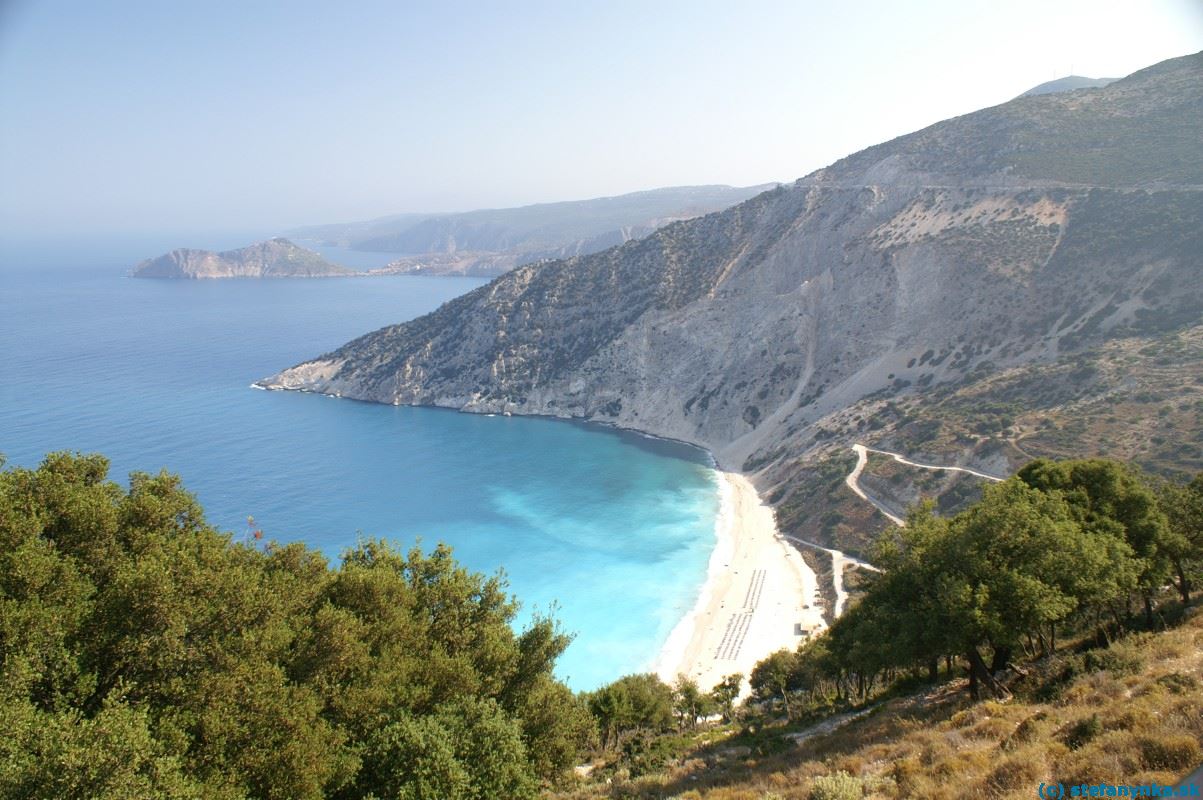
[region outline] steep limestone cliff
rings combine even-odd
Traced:
[[[1091,359],[1110,341],[1155,341],[1200,324],[1203,308],[1203,53],[1156,65],[1102,88],[1027,97],[945,122],[850,156],[791,185],[768,191],[725,211],[662,228],[649,237],[592,255],[521,267],[421,318],[371,333],[335,351],[263,380],[264,387],[334,393],[371,401],[593,419],[702,444],[726,466],[752,472],[788,525],[803,525],[819,469],[854,440],[904,435],[929,406],[1021,369],[1057,371],[1066,359]],[[1010,427],[976,431],[972,421],[965,430],[933,431],[918,445],[958,457],[1021,461]]]

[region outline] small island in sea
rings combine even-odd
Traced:
[[[283,238],[274,238],[269,240],[237,249],[219,252],[185,248],[177,249],[155,258],[144,260],[134,267],[131,277],[178,279],[344,277],[361,274],[331,262],[316,253]]]

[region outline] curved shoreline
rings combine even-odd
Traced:
[[[773,510],[764,503],[749,480],[739,473],[716,470],[721,500],[720,512],[716,524],[716,543],[709,562],[706,578],[692,609],[674,627],[655,661],[654,672],[670,684],[680,674],[695,680],[703,691],[709,690],[728,675],[738,673],[744,678],[741,694],[748,693],[748,679],[755,664],[779,648],[792,649],[825,627],[816,575],[777,530]]]
[[[710,445],[661,435],[607,421],[568,416],[521,413],[523,417],[568,422],[618,433],[624,432],[695,448],[706,455],[719,483],[720,507],[715,526],[716,541],[708,562],[707,573],[692,607],[676,624],[652,662],[652,671],[671,684],[681,673],[695,680],[704,692],[710,689],[729,674],[742,674],[741,697],[749,693],[748,679],[755,664],[779,648],[795,649],[803,640],[827,627],[822,614],[823,603],[816,574],[777,529],[775,515],[746,476],[723,468]],[[251,387],[273,391],[296,391],[379,405],[388,404],[309,389],[278,386],[256,381]],[[410,406],[473,414],[489,413],[482,410],[406,402]],[[752,582],[758,572],[763,573],[754,597]]]
[[[696,658],[696,652],[699,648],[697,618],[705,612],[733,554],[735,541],[734,532],[734,505],[732,496],[733,488],[724,478],[723,473],[715,469],[720,505],[715,524],[715,544],[710,554],[706,574],[693,605],[675,625],[655,659],[653,671],[668,683],[674,680],[678,672],[690,672],[689,668],[683,669],[691,653]]]

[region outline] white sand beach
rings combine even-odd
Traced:
[[[748,479],[736,473],[720,472],[722,505],[717,526],[718,541],[709,564],[707,578],[693,609],[675,626],[657,660],[654,671],[664,680],[672,683],[680,673],[695,679],[703,690],[709,690],[727,675],[740,672],[746,680],[757,662],[780,648],[793,648],[825,627],[816,576],[794,548],[778,534],[772,509],[765,505]]]

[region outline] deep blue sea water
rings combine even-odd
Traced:
[[[478,279],[417,277],[241,281],[156,281],[125,278],[132,263],[180,244],[220,248],[242,245],[253,238],[212,236],[185,241],[165,236],[98,241],[0,242],[0,450],[13,465],[34,466],[51,450],[101,451],[112,459],[112,476],[122,481],[131,470],[178,472],[206,509],[211,523],[242,536],[250,514],[270,539],[305,541],[334,559],[360,535],[386,537],[400,544],[448,542],[460,560],[478,572],[504,570],[526,613],[558,606],[556,615],[576,637],[557,672],[581,690],[648,666],[672,628],[694,602],[713,543],[718,502],[713,473],[698,450],[629,434],[555,420],[462,414],[441,410],[377,405],[304,394],[252,390],[251,381],[331,349],[368,330],[417,316],[482,283]],[[343,261],[358,268],[382,265],[388,258],[356,254]]]

